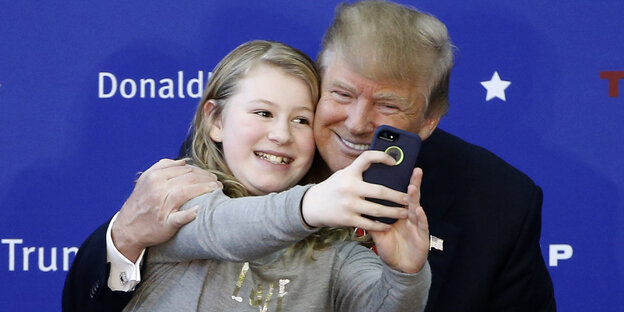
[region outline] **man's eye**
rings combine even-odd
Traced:
[[[379,103],[377,106],[381,111],[389,113],[396,112],[400,110],[398,106],[393,104],[383,103]]]
[[[332,91],[332,95],[339,101],[348,101],[352,98],[351,94],[346,92],[340,91]]]
[[[255,114],[262,117],[272,117],[272,114],[270,112],[266,111],[257,111],[253,113]]]

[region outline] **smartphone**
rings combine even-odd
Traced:
[[[379,163],[374,163],[362,174],[365,182],[383,185],[392,189],[406,193],[413,170],[415,167],[422,141],[420,137],[416,134],[399,129],[386,125],[382,125],[377,128],[374,134],[370,149],[382,151],[393,157],[397,162],[394,166],[390,166]],[[368,218],[389,224],[395,223],[397,219],[362,215]],[[367,200],[387,206],[393,206],[400,207],[400,205],[389,201],[371,198],[366,198]]]

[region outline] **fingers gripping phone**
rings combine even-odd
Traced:
[[[379,184],[398,191],[406,192],[408,187],[412,172],[415,167],[422,140],[417,134],[409,132],[386,125],[382,125],[377,128],[374,134],[370,149],[382,151],[393,157],[397,162],[394,166],[390,166],[379,163],[373,163],[363,174],[363,180],[369,183]],[[396,222],[395,218],[375,217],[367,215],[362,215],[368,218],[389,224]],[[365,199],[387,206],[391,206],[400,207],[401,205],[385,200],[370,198]]]

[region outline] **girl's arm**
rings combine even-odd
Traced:
[[[228,197],[220,190],[200,196],[186,203],[182,209],[188,209],[194,206],[199,206],[198,214],[195,220],[184,226],[180,230],[173,238],[166,242],[148,249],[149,262],[177,262],[198,259],[210,259],[240,262],[256,259],[267,255],[301,240],[316,230],[305,226],[300,217],[300,205],[303,195],[312,186],[296,186],[285,192],[274,193],[263,196],[253,196],[233,199]]]
[[[371,251],[361,246],[352,244],[351,246],[347,245],[338,252],[339,260],[336,264],[335,287],[333,287],[336,311],[423,311],[426,304],[431,283],[431,271],[427,262],[419,272],[412,274],[404,273],[393,269],[384,263]]]
[[[362,214],[374,216],[404,219],[408,218],[408,209],[404,208],[384,206],[364,199],[368,197],[382,199],[408,205],[407,194],[381,186],[362,181],[362,174],[374,161],[394,165],[394,159],[383,152],[375,151],[367,151],[358,157],[350,166],[338,171],[325,181],[315,186],[298,186],[286,191],[267,195],[230,199],[219,190],[189,201],[182,209],[199,205],[197,219],[184,226],[171,240],[163,244],[150,248],[150,262],[174,262],[198,259],[208,259],[232,261],[248,261],[262,257],[301,240],[315,231],[306,226],[319,227],[357,227],[367,230],[382,232],[392,230],[392,226],[365,218]]]

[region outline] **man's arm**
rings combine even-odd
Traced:
[[[62,298],[62,310],[66,312],[73,311],[121,311],[130,299],[133,293],[117,292],[111,291],[107,286],[109,267],[106,261],[106,240],[105,236],[109,222],[106,222],[92,233],[81,246],[66,277]]]
[[[138,180],[133,192],[123,206],[112,229],[112,239],[116,248],[131,262],[135,262],[146,247],[166,241],[183,225],[191,221],[195,216],[195,210],[179,211],[180,207],[190,199],[215,189],[221,186],[213,174],[195,167],[186,165],[184,160],[175,161],[163,159],[144,172]],[[80,249],[67,276],[63,296],[63,311],[120,311],[129,300],[132,294],[110,290],[108,286],[109,265],[107,258],[106,232],[109,224],[107,222],[89,236]]]
[[[112,227],[112,238],[116,248],[130,261],[136,262],[139,256],[145,248],[159,244],[168,240],[175,234],[182,225],[186,224],[195,218],[197,211],[196,207],[188,210],[180,211],[181,206],[190,199],[222,187],[221,183],[217,181],[216,176],[209,172],[193,166],[186,165],[185,159],[175,160],[163,159],[152,166],[140,176],[132,193],[122,207],[116,221]]]

